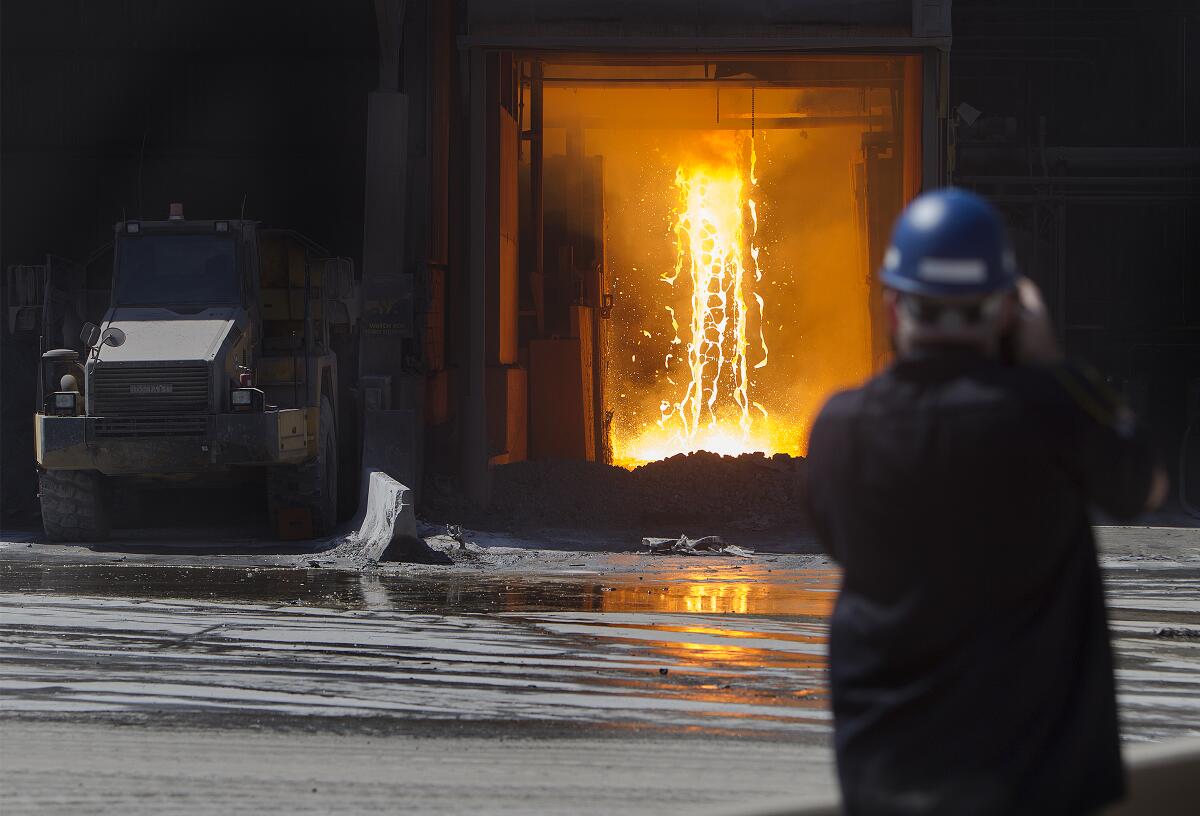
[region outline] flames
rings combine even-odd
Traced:
[[[755,398],[753,372],[769,364],[764,315],[767,305],[763,291],[764,272],[757,243],[758,225],[756,158],[753,139],[746,139],[748,151],[730,137],[728,148],[706,159],[679,164],[673,181],[677,200],[673,215],[676,263],[659,280],[673,291],[661,315],[670,324],[669,343],[656,379],[662,391],[657,424],[631,440],[614,439],[614,463],[628,466],[700,450],[730,455],[754,451],[788,451],[795,446],[777,439],[783,431],[773,426],[768,410]]]

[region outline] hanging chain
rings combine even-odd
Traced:
[[[751,114],[752,136],[752,142],[755,138],[756,132],[756,118],[755,97],[756,89],[752,87],[751,100]]]

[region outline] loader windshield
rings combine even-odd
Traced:
[[[233,304],[241,301],[241,289],[238,275],[234,242],[232,238],[208,234],[161,234],[119,239],[114,304],[120,306],[200,306]]]

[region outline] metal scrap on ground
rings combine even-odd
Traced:
[[[693,540],[682,534],[679,538],[660,538],[648,537],[642,539],[642,545],[649,548],[649,554],[680,555],[717,555],[743,557],[748,558],[753,556],[753,550],[726,543],[720,536],[707,536]]]

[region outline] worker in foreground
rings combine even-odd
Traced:
[[[847,814],[1069,814],[1090,812],[1121,797],[1124,787],[1111,654],[1097,553],[1088,517],[1091,505],[1122,520],[1161,503],[1168,486],[1135,419],[1094,375],[1063,360],[1035,285],[1019,276],[1003,223],[988,202],[966,191],[944,188],[918,197],[897,220],[882,271],[897,362],[860,388],[837,394],[824,406],[811,435],[808,464],[812,519],[825,549],[845,570],[831,626],[830,666],[838,771]]]

